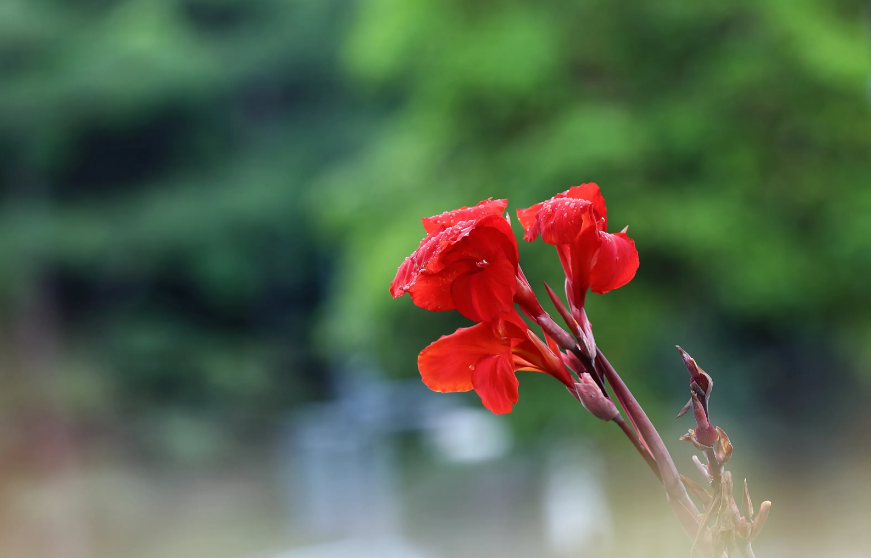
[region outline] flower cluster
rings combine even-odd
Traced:
[[[638,268],[638,256],[633,241],[624,232],[606,233],[607,217],[605,202],[596,184],[588,183],[570,189],[546,201],[516,212],[525,232],[524,239],[531,242],[540,236],[544,242],[555,246],[566,277],[567,308],[551,293],[572,334],[558,327],[540,305],[520,267],[517,242],[509,220],[505,215],[507,200],[485,200],[472,207],[465,207],[423,219],[426,235],[418,247],[400,266],[389,290],[395,299],[408,292],[416,305],[431,311],[456,310],[476,324],[437,339],[420,353],[417,363],[424,383],[436,392],[476,391],[487,408],[497,414],[510,412],[518,397],[517,370],[545,372],[563,383],[591,412],[607,421],[615,417],[616,410],[601,388],[601,380],[591,364],[595,359],[595,344],[583,305],[588,290],[601,294],[627,284]],[[537,336],[518,313],[517,306],[543,330],[545,341]]]

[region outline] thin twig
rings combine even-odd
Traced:
[[[613,420],[622,430],[633,444],[639,453],[645,460],[650,468],[660,481],[662,483],[662,476],[656,461],[648,450],[641,442],[638,438],[635,432],[626,422],[622,416],[618,415]]]

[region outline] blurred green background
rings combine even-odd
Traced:
[[[372,362],[388,378],[416,378],[416,353],[434,339],[467,323],[455,313],[428,313],[387,294],[395,269],[424,236],[419,218],[491,197],[508,198],[511,213],[584,181],[601,185],[614,231],[627,225],[642,258],[638,275],[628,286],[588,302],[597,340],[688,466],[675,437],[688,425],[670,420],[686,399],[686,374],[673,347],[678,342],[715,378],[712,415],[730,434],[742,465],[783,498],[827,491],[819,479],[868,461],[864,447],[871,418],[867,403],[871,390],[871,46],[867,0],[722,0],[717,3],[577,0],[6,0],[0,3],[0,457],[3,516],[15,517],[63,471],[104,471],[111,500],[138,483],[140,467],[157,475],[156,485],[260,460],[286,416],[304,404],[332,397],[342,369]],[[522,448],[533,448],[544,432],[592,437],[605,448],[626,442],[586,414],[549,378],[526,376],[510,424]],[[542,296],[541,281],[561,285],[559,263],[551,246],[520,243],[524,271]],[[138,543],[110,526],[92,527],[91,556],[109,556]],[[7,549],[31,549],[29,534],[10,518],[0,536]],[[139,555],[221,555],[180,546]],[[142,506],[142,518],[164,508]]]

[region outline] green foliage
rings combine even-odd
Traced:
[[[342,2],[291,0],[141,0],[79,2],[4,2],[0,10],[0,217],[0,303],[14,330],[47,304],[56,307],[38,328],[39,336],[61,340],[58,362],[49,364],[62,377],[82,378],[75,387],[58,379],[62,398],[92,414],[102,405],[103,417],[177,413],[230,413],[237,418],[270,419],[287,405],[324,393],[323,363],[311,349],[310,325],[321,295],[320,279],[329,260],[311,233],[313,224],[302,201],[312,175],[356,144],[358,115],[344,93],[336,58],[343,21]]]
[[[424,345],[466,323],[454,313],[431,314],[390,298],[387,287],[397,267],[423,236],[419,218],[493,196],[510,198],[512,211],[582,182],[599,182],[608,201],[613,231],[629,224],[643,263],[632,284],[588,303],[598,341],[645,401],[675,412],[686,379],[671,345],[681,342],[711,373],[730,376],[721,405],[743,409],[762,396],[781,403],[780,416],[802,415],[811,395],[782,396],[784,379],[817,386],[812,395],[834,408],[834,383],[820,381],[836,365],[856,378],[871,379],[871,300],[865,279],[871,270],[871,131],[867,90],[871,54],[863,2],[856,0],[725,0],[717,3],[580,0],[81,0],[70,2],[7,0],[0,7],[0,305],[12,327],[47,300],[55,305],[63,361],[93,397],[68,389],[88,414],[101,403],[115,412],[230,408],[261,417],[324,392],[327,362],[355,356],[377,359],[391,376],[415,376],[415,355]],[[512,418],[521,433],[542,429],[554,396],[537,377],[521,393],[522,414]],[[523,267],[533,283],[561,284],[557,260],[550,246],[520,244]]]
[[[412,374],[415,354],[422,346],[411,326],[390,327],[404,320],[408,300],[391,302],[386,289],[396,267],[423,235],[418,218],[489,197],[508,197],[512,208],[524,207],[580,182],[597,181],[608,200],[613,231],[629,225],[642,259],[638,276],[629,286],[589,302],[598,342],[636,384],[661,395],[678,391],[685,381],[677,356],[668,351],[679,341],[713,372],[752,383],[751,395],[772,397],[798,415],[810,396],[797,395],[794,403],[783,403],[783,380],[812,381],[832,372],[817,365],[838,362],[861,377],[871,369],[866,350],[871,312],[867,283],[871,164],[871,114],[865,89],[871,67],[871,50],[861,2],[730,1],[704,5],[685,1],[645,2],[480,0],[476,1],[363,0],[345,46],[345,61],[368,96],[393,98],[393,112],[364,149],[325,176],[312,202],[336,234],[348,239],[342,273],[333,290],[333,308],[354,308],[349,314],[328,313],[328,331],[352,332],[346,336],[324,336],[356,352],[378,346],[399,369]],[[560,285],[556,256],[549,246],[522,247],[522,264],[530,279]],[[813,396],[824,402],[831,394],[822,384]],[[321,204],[323,190],[339,203]],[[667,405],[681,403],[669,394]]]

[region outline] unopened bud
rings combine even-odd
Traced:
[[[533,319],[544,312],[542,308],[522,271],[518,269],[516,277],[516,291],[514,297],[515,301],[520,306],[523,311]]]
[[[682,441],[687,441],[691,443],[698,449],[701,451],[706,451],[712,449],[713,446],[705,444],[699,441],[697,434],[697,431],[693,429],[689,429],[687,433],[678,438]]]
[[[580,329],[577,333],[579,344],[579,348],[586,358],[594,360],[596,356],[596,345],[592,331],[592,326],[587,317],[583,304],[583,300],[578,301],[573,299],[573,285],[568,277],[565,284],[566,293],[571,314]]]
[[[576,342],[573,336],[568,332],[563,329],[544,311],[521,270],[516,276],[516,287],[515,300],[520,306],[524,313],[537,323],[543,330],[547,336],[555,341],[564,350],[570,350],[576,346]]]
[[[555,354],[531,329],[526,330],[527,337],[533,344],[541,355],[545,371],[559,380],[568,387],[573,385],[573,379],[564,364],[561,358]]]
[[[579,339],[584,335],[578,323],[572,315],[571,311],[565,306],[560,298],[547,283],[543,283],[552,302],[560,315],[574,336]]]
[[[534,318],[546,335],[555,341],[560,348],[567,351],[575,348],[577,344],[573,336],[563,329],[555,322],[551,316],[546,313],[542,313]]]
[[[705,371],[701,369],[693,358],[679,346],[676,346],[680,353],[686,367],[691,376],[690,380],[691,394],[695,394],[699,397],[706,416],[708,415],[708,404],[713,386],[713,380]],[[679,418],[688,411],[692,403],[692,399],[684,407],[678,415]]]
[[[704,409],[700,399],[694,392],[692,398],[694,416],[696,420],[697,426],[695,430],[695,440],[704,446],[713,447],[718,438],[718,434],[714,427],[710,425],[707,419],[707,415]]]
[[[590,374],[584,372],[579,375],[580,382],[575,382],[575,393],[576,397],[589,412],[598,418],[605,421],[611,421],[619,414],[617,409],[613,402],[605,396]]]

